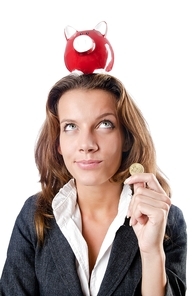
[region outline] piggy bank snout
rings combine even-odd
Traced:
[[[84,53],[89,51],[93,51],[95,47],[95,43],[93,39],[87,35],[80,35],[75,38],[73,42],[73,46],[76,51],[80,53]]]

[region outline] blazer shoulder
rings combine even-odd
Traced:
[[[167,226],[169,227],[172,226],[173,228],[177,228],[179,231],[179,227],[184,230],[185,230],[187,226],[186,223],[184,215],[182,210],[177,206],[172,204],[169,211]]]
[[[22,217],[26,220],[31,220],[31,218],[35,216],[34,215],[36,209],[36,205],[38,197],[38,194],[34,194],[36,195],[33,195],[27,198],[22,207],[18,215],[18,217]]]
[[[16,218],[14,226],[12,233],[12,237],[16,237],[23,233],[24,237],[30,237],[34,240],[32,241],[36,241],[35,223],[34,219],[36,207],[36,203],[38,198],[38,194],[35,194],[26,199],[21,209]]]

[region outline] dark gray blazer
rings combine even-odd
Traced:
[[[74,254],[68,242],[60,230],[54,219],[51,222],[51,226],[46,235],[44,246],[40,247],[37,242],[34,224],[34,216],[36,195],[28,198],[23,207],[16,220],[10,241],[7,256],[0,283],[0,295],[5,296],[73,296],[84,296],[82,292],[80,282],[77,274]],[[117,232],[114,241],[108,265],[99,291],[98,296],[107,296],[111,295],[120,296],[137,296],[141,295],[141,262],[137,239],[131,226],[130,228],[125,218],[125,224],[120,227]],[[168,219],[167,232],[170,238],[164,242],[164,247],[166,255],[166,269],[168,279],[166,296],[181,296],[185,295],[186,285],[186,261],[187,243],[186,224],[182,213],[180,209],[172,205],[170,210]]]

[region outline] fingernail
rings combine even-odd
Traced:
[[[132,223],[132,219],[130,217],[130,220],[129,225],[132,226],[133,226]]]
[[[125,180],[124,183],[124,184],[128,184],[131,179],[131,176]]]

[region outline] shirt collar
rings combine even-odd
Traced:
[[[56,220],[59,220],[62,215],[64,216],[64,222],[71,217],[72,217],[76,210],[77,206],[77,193],[75,185],[74,179],[72,179],[62,187],[56,195],[53,200],[52,205],[53,211],[55,215]],[[123,187],[120,197],[118,209],[118,215],[121,216],[126,216],[129,204],[132,196],[132,192],[130,186],[126,183]]]

